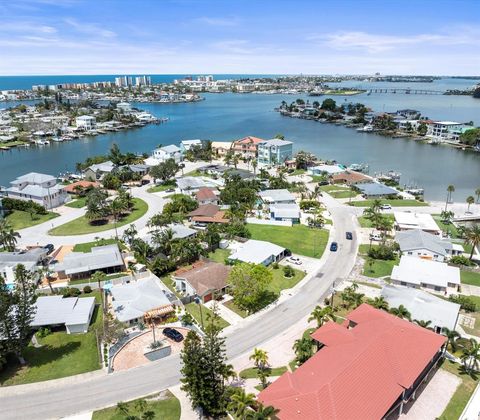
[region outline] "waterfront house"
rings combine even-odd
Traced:
[[[253,159],[257,157],[258,152],[258,148],[261,143],[266,142],[263,139],[251,136],[248,136],[241,139],[237,140],[233,142],[232,149],[235,154],[239,154],[242,158],[247,159]]]
[[[244,243],[240,244],[236,250],[227,258],[232,261],[238,261],[247,263],[260,264],[267,266],[274,262],[278,262],[284,258],[287,254],[287,250],[280,246],[266,241],[254,240],[248,240]]]
[[[226,265],[211,261],[198,261],[189,268],[182,268],[176,271],[173,276],[173,280],[177,291],[182,292],[185,296],[198,297],[204,304],[226,293],[227,282],[231,267]]]
[[[169,145],[162,147],[158,148],[153,151],[151,157],[145,159],[145,164],[149,166],[155,166],[168,160],[173,159],[176,163],[180,163],[183,158],[180,148],[174,145]]]
[[[394,188],[390,187],[378,182],[369,182],[365,183],[362,183],[355,186],[360,192],[364,198],[375,198],[394,197],[398,196],[399,192]]]
[[[276,416],[279,420],[287,420],[300,418],[320,420],[343,419],[379,419],[392,418],[402,415],[404,404],[415,399],[417,389],[422,389],[422,385],[434,373],[436,364],[441,357],[446,338],[438,334],[366,304],[362,304],[347,315],[346,320],[341,324],[329,321],[311,335],[319,350],[308,360],[294,371],[285,373],[271,384],[258,395],[258,400],[267,406],[272,406],[280,410]]]
[[[32,328],[51,327],[64,325],[66,329],[67,334],[78,333],[87,333],[95,306],[95,297],[84,297],[80,298],[76,297],[50,296],[39,296],[35,303],[34,317],[30,325]]]
[[[272,140],[267,140],[261,143],[259,143],[257,152],[258,154],[258,163],[265,165],[283,165],[285,161],[287,161],[293,157],[293,143],[289,141],[278,139],[270,139]]]
[[[215,155],[220,158],[225,156],[231,149],[233,143],[231,142],[222,142],[214,141],[211,143],[212,153]]]
[[[132,107],[130,103],[126,102],[119,102],[116,106],[117,110],[119,110],[125,114],[129,114],[132,110]]]
[[[93,116],[85,115],[81,115],[83,116],[76,117],[76,127],[85,131],[90,131],[95,129],[96,127],[96,118]]]
[[[459,244],[453,244],[449,241],[438,236],[419,229],[414,229],[412,230],[400,231],[396,233],[395,240],[398,244],[403,255],[414,256],[418,258],[429,259],[429,260],[443,262],[452,256],[463,254],[463,247]]]
[[[57,179],[53,176],[34,172],[29,173],[21,176],[10,182],[11,186],[5,190],[7,197],[26,201],[31,200],[47,209],[51,209],[62,205],[68,200],[68,195],[60,184],[57,183]]]
[[[132,325],[144,322],[145,318],[149,319],[152,317],[163,319],[174,313],[175,309],[168,296],[169,292],[163,289],[159,279],[153,275],[149,277],[140,279],[129,283],[114,285],[110,288],[112,299],[113,312],[116,318],[120,321]]]
[[[295,203],[295,196],[286,189],[273,189],[269,190],[260,191],[258,194],[262,201],[266,204],[290,204]]]
[[[107,161],[98,164],[94,164],[87,168],[83,173],[85,179],[89,181],[97,181],[102,179],[105,174],[110,173],[116,169],[116,165],[111,161]]]
[[[344,184],[349,186],[353,186],[359,184],[372,182],[372,178],[362,173],[354,171],[349,170],[339,173],[333,174],[331,177],[331,182],[334,184]]]
[[[341,173],[345,171],[344,167],[340,165],[332,165],[324,164],[322,165],[312,166],[308,168],[307,173],[310,175],[316,176],[325,175],[331,176],[335,174]]]
[[[396,113],[397,116],[402,117],[406,119],[418,120],[419,119],[421,114],[420,111],[412,109],[400,109],[402,110],[397,110]]]
[[[460,305],[435,296],[432,294],[418,289],[402,287],[386,284],[381,291],[381,295],[388,303],[390,308],[398,308],[401,304],[409,311],[412,319],[420,320],[430,322],[429,328],[432,328],[435,332],[440,333],[444,327],[454,331],[456,326],[460,309]]]
[[[66,254],[61,262],[54,267],[59,279],[74,279],[89,278],[94,272],[99,271],[109,274],[120,272],[125,270],[125,264],[119,248],[117,244],[111,244],[102,246],[92,247],[90,252],[73,252]]]
[[[450,266],[443,262],[439,262],[403,255],[400,260],[399,265],[393,267],[391,278],[392,284],[415,288],[425,288],[432,291],[446,293],[448,288],[454,289],[452,291],[457,291],[460,284],[460,271],[458,267]]]
[[[67,185],[63,187],[63,190],[67,192],[68,194],[72,194],[74,195],[78,193],[79,191],[86,190],[99,187],[100,185],[98,182],[82,180],[81,181],[77,181]]]
[[[180,143],[180,149],[181,153],[184,153],[189,150],[193,147],[202,147],[202,140],[198,139],[194,139],[192,140],[182,140]]]
[[[432,132],[427,136],[431,137],[434,142],[440,142],[447,141],[458,142],[460,135],[467,129],[471,129],[472,126],[457,122],[449,121],[436,121],[433,123]]]
[[[420,230],[430,233],[435,235],[442,236],[442,231],[437,224],[433,218],[430,214],[419,213],[409,212],[404,212],[394,211],[394,217],[395,221],[394,226],[397,231]]]

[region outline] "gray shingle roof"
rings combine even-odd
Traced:
[[[30,172],[17,178],[13,181],[11,182],[12,184],[23,183],[27,182],[33,184],[39,184],[56,180],[56,178],[50,175],[46,174],[38,173],[34,172]]]
[[[395,240],[399,243],[401,252],[419,249],[427,249],[439,255],[445,256],[448,254],[447,251],[452,249],[452,245],[450,242],[441,239],[437,236],[421,230],[411,230],[407,231],[396,232]]]
[[[398,194],[397,190],[380,183],[374,182],[370,183],[365,183],[357,185],[357,188],[364,194],[371,196],[393,195]]]

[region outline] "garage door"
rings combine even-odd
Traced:
[[[205,295],[203,299],[204,299],[204,303],[206,303],[212,300],[212,293]]]

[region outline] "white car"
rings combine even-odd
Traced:
[[[383,239],[381,234],[379,233],[372,233],[369,235],[370,239],[371,240],[378,241],[382,241]]]
[[[292,263],[290,264],[300,265],[302,264],[301,260],[297,257],[292,256],[287,259],[287,262]]]
[[[393,207],[389,204],[382,204],[380,207],[381,210],[391,210],[392,208]]]

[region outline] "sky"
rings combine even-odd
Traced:
[[[313,0],[93,0],[0,0],[0,75],[123,74],[374,74],[480,75],[480,0],[337,0],[333,1]]]

